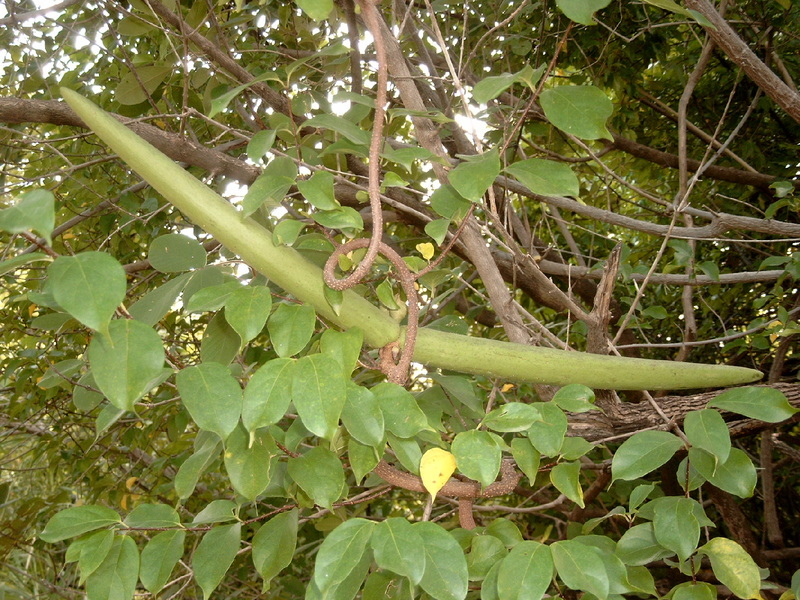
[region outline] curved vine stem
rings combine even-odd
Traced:
[[[369,271],[379,253],[388,259],[395,269],[395,275],[405,292],[408,305],[408,323],[402,352],[395,341],[383,347],[380,352],[380,367],[392,383],[404,384],[409,372],[415,344],[419,318],[419,308],[414,276],[400,256],[382,241],[382,212],[380,188],[381,178],[380,157],[383,141],[383,128],[387,101],[388,71],[387,56],[375,0],[358,0],[363,19],[373,36],[378,63],[378,75],[375,117],[372,132],[369,156],[369,182],[368,187],[372,220],[372,237],[353,240],[336,248],[327,261],[324,270],[324,282],[334,290],[345,290],[358,284]],[[340,256],[359,248],[367,248],[366,255],[349,275],[342,279],[337,279],[334,273]]]

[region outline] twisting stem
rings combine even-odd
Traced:
[[[358,284],[369,271],[378,253],[386,257],[395,268],[396,276],[406,295],[408,306],[408,323],[402,352],[399,351],[397,342],[390,343],[380,350],[381,369],[392,383],[404,384],[410,368],[418,327],[419,309],[414,277],[401,257],[382,241],[382,212],[380,188],[381,180],[380,157],[383,141],[383,128],[387,101],[388,67],[386,51],[375,0],[357,0],[364,20],[373,37],[378,63],[378,76],[375,113],[369,155],[369,182],[368,186],[372,219],[372,237],[353,240],[336,248],[327,261],[324,270],[324,281],[333,290],[345,290]],[[338,280],[335,275],[335,269],[338,263],[338,257],[354,250],[367,247],[367,252],[363,259],[347,277]]]
[[[380,195],[381,174],[380,169],[380,154],[383,142],[383,129],[387,99],[388,73],[386,52],[381,33],[376,6],[374,0],[357,0],[362,12],[362,17],[373,37],[378,63],[378,76],[375,115],[372,131],[369,155],[369,182],[368,187],[372,219],[372,237],[366,254],[363,259],[347,277],[339,279],[334,276],[329,260],[325,270],[325,283],[333,289],[340,290],[351,288],[360,282],[372,266],[380,248],[382,237],[382,211]],[[351,247],[343,252],[348,252],[355,247]],[[351,244],[345,244],[346,248]]]

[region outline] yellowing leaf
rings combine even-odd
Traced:
[[[433,257],[434,253],[434,244],[427,242],[423,242],[425,243],[420,243],[416,245],[416,249],[418,250],[425,260],[429,260]]]
[[[502,386],[501,391],[502,392],[504,393],[514,389],[515,385],[511,383],[507,383]]]
[[[446,483],[456,468],[456,460],[453,454],[445,450],[438,448],[433,448],[425,452],[422,457],[420,465],[420,475],[424,486],[434,499],[438,492]]]

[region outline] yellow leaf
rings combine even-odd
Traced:
[[[501,391],[502,392],[504,393],[509,391],[515,387],[515,385],[511,383],[507,383],[502,386]]]
[[[138,481],[138,477],[130,477],[126,479],[125,485],[128,490],[131,491]]]
[[[434,499],[438,492],[446,483],[456,468],[456,461],[454,455],[447,451],[439,448],[433,448],[425,452],[422,457],[420,465],[420,475],[424,486]]]
[[[433,257],[434,253],[434,244],[427,242],[423,243],[416,244],[416,249],[418,250],[425,260],[429,260]]]

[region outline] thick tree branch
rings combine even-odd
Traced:
[[[223,175],[245,184],[253,183],[260,173],[260,168],[237,159],[221,151],[208,148],[181,135],[164,131],[152,125],[115,115],[120,122],[126,124],[131,130],[176,161],[199,167],[214,175]],[[0,122],[12,124],[33,123],[47,123],[57,125],[65,125],[89,129],[66,103],[53,100],[39,100],[12,98],[0,98]]]
[[[707,33],[735,64],[739,66],[748,76],[755,83],[796,121],[800,124],[800,95],[797,90],[791,88],[762,62],[749,47],[736,33],[708,0],[686,0],[685,4],[687,8],[695,10],[705,17],[714,27],[706,27]]]
[[[639,431],[650,429],[667,429],[663,418],[655,412],[649,404],[644,402],[639,404],[627,403],[620,404],[620,418],[613,418],[595,411],[571,415],[568,435],[581,437],[594,442],[612,437],[631,435]],[[691,411],[705,408],[706,404],[725,390],[716,390],[689,396],[665,396],[657,399],[658,404],[671,422],[681,424],[686,414]],[[729,426],[734,436],[738,432],[751,433],[768,428],[771,424],[741,417],[721,410],[724,417],[730,421]],[[785,394],[791,405],[800,408],[800,384],[792,383],[779,383],[768,387],[776,389]],[[792,418],[793,422],[800,421],[800,413]]]

